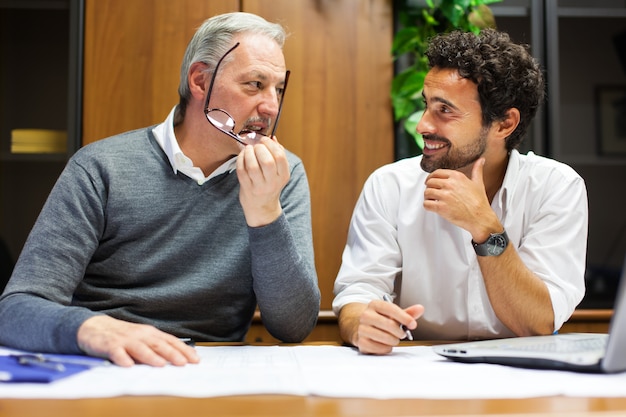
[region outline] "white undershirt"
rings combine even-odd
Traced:
[[[157,141],[166,154],[175,173],[180,172],[195,180],[200,186],[212,178],[223,173],[233,171],[236,167],[236,162],[237,156],[235,156],[224,163],[206,177],[199,167],[194,166],[193,161],[182,152],[175,136],[174,129],[174,118],[176,107],[175,105],[164,122],[154,127],[153,132]]]

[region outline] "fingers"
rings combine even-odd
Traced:
[[[472,178],[468,178],[463,172],[452,170],[436,170],[428,176],[425,182],[424,199],[423,206],[425,210],[435,213],[452,223],[471,232],[472,228],[479,224],[482,218],[492,212],[483,181],[483,174],[484,158],[479,158],[472,167]]]
[[[413,323],[405,324],[403,325],[405,326],[411,330],[413,330],[418,327],[417,326],[417,319],[419,319],[423,314],[425,310],[424,306],[419,304],[406,308],[408,309],[403,310],[408,314],[414,319]],[[415,326],[413,328],[412,325],[414,322]]]
[[[119,366],[124,367],[130,367],[135,364],[135,360],[127,353],[125,349],[121,347],[116,347],[111,349],[110,353],[103,355],[113,363]],[[88,351],[85,352],[89,353]]]
[[[258,145],[247,145],[242,151],[237,161],[237,168],[238,172],[245,173],[245,178],[252,184],[263,184],[269,182],[279,181],[290,173],[287,158],[283,147],[277,141],[263,137]]]
[[[479,158],[474,164],[472,168],[472,174],[471,179],[476,182],[483,184],[483,170],[485,162],[485,158]]]
[[[417,328],[417,319],[424,313],[424,307],[420,305],[411,306],[405,310],[394,304],[388,302],[375,300],[369,303],[368,307],[362,313],[358,330],[358,345],[360,352],[372,354],[385,354],[391,352],[392,348],[400,343],[401,340],[406,338],[405,330],[401,327],[402,325],[409,329],[413,330]]]
[[[79,328],[77,337],[80,348],[89,355],[107,358],[118,366],[128,367],[138,363],[159,367],[169,364],[180,366],[190,363],[196,363],[200,361],[194,348],[187,345],[175,337],[159,330],[152,326],[125,322],[105,315],[93,317],[85,321]]]
[[[197,363],[199,360],[194,348],[190,347],[171,335],[164,334],[154,338],[139,340],[129,344],[125,350],[121,351],[119,359],[121,363],[128,363],[126,356],[136,363],[140,363],[157,367],[161,367],[170,364],[177,366],[182,366],[191,363]],[[111,358],[115,364],[120,364],[113,358]]]
[[[249,145],[242,150],[237,159],[237,174],[240,185],[240,200],[248,225],[253,227],[266,225],[277,219],[283,211],[280,202],[281,192],[289,180],[290,176],[289,165],[284,148],[275,140],[263,136],[259,144]]]

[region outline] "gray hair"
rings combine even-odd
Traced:
[[[188,74],[192,63],[201,62],[209,66],[209,71],[213,71],[218,61],[232,45],[232,39],[237,34],[247,32],[264,35],[273,40],[282,48],[287,35],[283,27],[279,24],[269,22],[257,15],[241,12],[234,12],[215,16],[204,21],[195,33],[188,45],[181,65],[180,80],[178,91],[180,99],[178,110],[178,115],[180,119],[184,118],[185,111],[191,94],[188,82]]]

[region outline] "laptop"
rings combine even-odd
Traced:
[[[454,361],[470,363],[487,363],[539,369],[567,370],[579,372],[602,373],[613,373],[626,371],[626,260],[625,258],[608,334],[596,333],[567,333],[542,336],[521,337],[437,345],[433,346],[434,352]]]

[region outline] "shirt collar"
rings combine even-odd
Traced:
[[[200,185],[214,177],[223,173],[233,171],[236,167],[236,155],[227,161],[206,177],[199,168],[194,166],[193,161],[183,153],[177,141],[174,131],[174,118],[177,106],[174,106],[164,122],[158,125],[153,128],[153,133],[158,143],[165,153],[175,174],[179,171],[184,174],[197,181]]]
[[[519,182],[518,180],[520,167],[520,155],[518,150],[514,149],[510,153],[505,175],[501,187],[497,192],[492,203],[492,207],[502,220],[505,215],[510,203],[508,200],[510,196],[515,195],[515,188]]]

